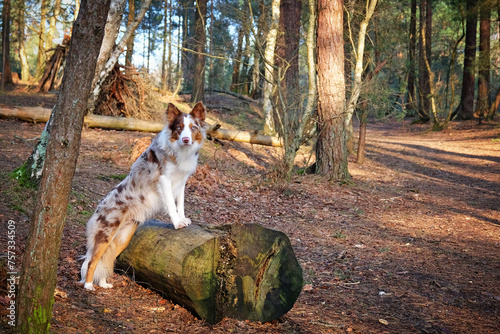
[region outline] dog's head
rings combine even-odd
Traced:
[[[167,116],[168,126],[171,131],[170,141],[173,143],[177,143],[180,147],[200,146],[204,140],[205,134],[204,128],[205,124],[204,122],[206,109],[202,102],[198,102],[189,114],[182,113],[176,106],[170,103],[167,110]]]

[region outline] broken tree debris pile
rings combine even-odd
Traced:
[[[104,83],[95,108],[94,114],[98,115],[111,116],[132,117],[144,120],[148,120],[163,121],[164,112],[166,108],[164,103],[162,102],[163,98],[158,89],[154,84],[148,73],[137,69],[138,68],[116,64],[108,77]]]

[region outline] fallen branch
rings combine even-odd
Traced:
[[[90,128],[98,128],[118,130],[123,130],[149,132],[159,132],[164,128],[164,124],[159,122],[141,120],[134,118],[117,117],[94,115],[85,116],[84,125]],[[225,140],[277,147],[281,147],[282,143],[279,138],[243,131],[220,129],[216,125],[207,130],[207,135],[220,140]],[[25,121],[36,122],[47,122],[52,111],[51,109],[39,107],[27,107],[19,108],[1,107],[0,112],[0,117],[17,118]]]

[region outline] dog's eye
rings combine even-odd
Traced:
[[[196,130],[197,128],[197,126],[193,126],[192,125],[191,130]]]
[[[179,124],[176,128],[176,130],[182,130],[182,128]]]

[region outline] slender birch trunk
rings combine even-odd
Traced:
[[[264,77],[265,79],[263,87],[263,111],[265,120],[264,129],[264,134],[271,134],[275,133],[275,127],[273,117],[273,109],[271,100],[273,88],[275,86],[274,79],[274,60],[276,41],[279,24],[280,6],[280,0],[272,0],[272,7],[271,24],[267,35],[266,42],[267,42],[264,54]]]

